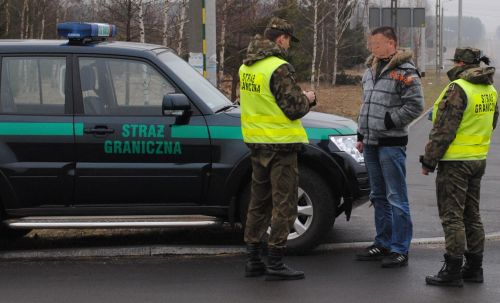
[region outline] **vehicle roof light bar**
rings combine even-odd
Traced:
[[[58,36],[63,37],[68,39],[70,44],[84,44],[92,42],[104,41],[116,36],[116,26],[108,24],[102,23],[69,22],[59,23],[57,26],[57,30]]]

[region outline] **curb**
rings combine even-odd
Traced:
[[[12,251],[5,251],[0,253],[0,261],[13,260],[35,260],[77,258],[99,258],[122,257],[138,257],[165,256],[170,255],[177,256],[181,255],[196,256],[223,255],[228,254],[233,255],[244,254],[246,250],[244,246],[173,246],[159,245],[157,246],[114,247],[86,248],[58,249],[34,250]],[[321,244],[313,252],[329,252],[344,249],[363,248],[372,244],[372,242],[354,242],[350,243]],[[440,245],[444,244],[444,237],[436,237],[432,238],[425,238],[413,239],[411,243],[412,247]],[[486,241],[496,241],[500,240],[500,232],[495,232],[485,236]]]
[[[354,242],[352,243],[341,243],[323,244],[319,246],[314,250],[321,251],[332,251],[342,249],[363,248],[373,244],[373,242]],[[444,245],[445,242],[444,237],[434,237],[432,238],[419,238],[411,240],[411,246],[414,247],[425,246]],[[500,240],[500,232],[496,232],[485,235],[485,241],[496,241]]]

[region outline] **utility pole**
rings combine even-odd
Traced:
[[[462,16],[462,0],[459,0],[458,23],[458,34],[457,47],[461,47],[461,34]]]
[[[398,11],[397,4],[397,0],[391,0],[391,26],[393,27],[397,34],[398,34],[399,30],[398,32],[397,15],[397,9]]]
[[[436,37],[435,41],[436,53],[436,72],[440,74],[442,63],[442,22],[443,18],[442,17],[442,13],[441,0],[436,0]]]
[[[190,29],[189,46],[189,60],[188,62],[213,84],[216,85],[216,28],[215,17],[216,19],[215,1],[211,0],[189,0],[189,10],[190,20],[189,25]]]

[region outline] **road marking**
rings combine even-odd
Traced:
[[[427,117],[428,115],[428,113],[429,109],[425,110],[424,110],[423,114],[422,114],[417,118],[410,123],[408,127],[409,129],[415,124],[419,122],[423,117]]]
[[[369,246],[373,244],[373,242],[353,242],[351,243],[337,243],[323,244],[319,246],[315,250],[324,251],[330,251],[340,249],[359,248],[363,248]],[[428,245],[430,246],[439,244],[440,245],[445,243],[444,237],[434,237],[432,238],[419,238],[411,240],[411,244],[413,247],[418,246],[424,246]],[[500,240],[500,232],[496,232],[485,235],[485,239],[488,241]]]

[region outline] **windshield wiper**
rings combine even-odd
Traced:
[[[215,113],[217,113],[225,111],[232,108],[237,108],[238,106],[239,105],[230,104],[232,105],[228,105],[224,106],[216,111]]]

